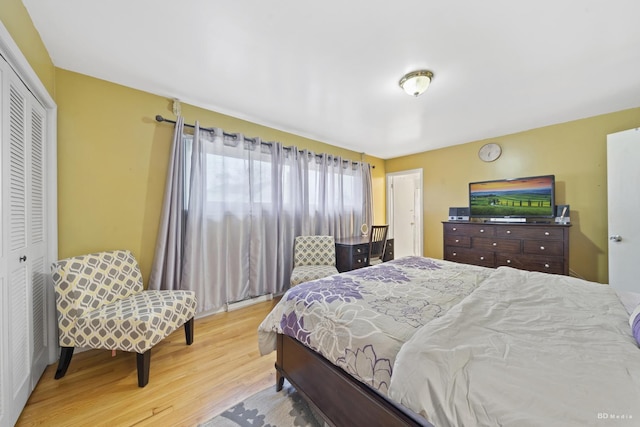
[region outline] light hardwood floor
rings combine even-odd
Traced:
[[[17,426],[43,425],[48,426],[196,426],[255,393],[270,386],[275,387],[275,352],[261,357],[258,350],[257,327],[275,304],[276,300],[261,303],[232,312],[217,314],[195,320],[194,342],[190,347],[185,344],[184,328],[180,328],[152,349],[149,384],[142,389],[137,386],[136,358],[134,353],[119,352],[113,358],[110,351],[92,350],[74,355],[65,377],[59,380],[53,378],[58,363],[47,368],[17,422]]]

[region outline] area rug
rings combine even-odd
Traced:
[[[260,392],[239,403],[216,417],[200,425],[200,427],[287,427],[291,426],[300,427],[322,427],[326,425],[320,416],[311,408],[297,391],[286,381],[282,391],[276,393],[274,385]]]

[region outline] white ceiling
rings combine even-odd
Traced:
[[[71,0],[22,0],[56,66],[208,109],[385,159],[640,106],[640,0],[544,0],[528,1],[502,0],[326,0],[322,1],[282,0],[117,0],[103,1]],[[419,98],[407,96],[397,85],[404,72],[426,68],[436,74],[429,90]]]

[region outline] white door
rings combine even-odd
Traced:
[[[29,271],[28,284],[30,288],[32,349],[31,366],[31,383],[34,388],[48,364],[50,339],[49,335],[48,320],[52,306],[47,303],[47,285],[49,284],[50,268],[47,258],[47,235],[45,194],[48,188],[46,180],[46,162],[45,125],[46,115],[43,107],[36,101],[34,97],[30,95],[28,104],[30,117],[28,121],[29,129],[29,147],[30,155],[27,161],[29,165],[28,172],[29,205],[28,214],[29,233],[27,238],[28,248],[28,259]]]
[[[0,405],[1,419],[8,420],[11,425],[16,421],[31,392],[47,365],[49,357],[48,350],[49,339],[47,321],[49,317],[47,299],[47,260],[45,209],[45,193],[47,186],[45,179],[45,110],[6,63],[2,63],[0,122],[2,141],[1,167],[2,197],[2,252],[3,276],[0,281],[6,288],[2,289],[3,333],[3,349],[0,357],[5,358],[2,389],[4,405]]]
[[[608,249],[609,259],[609,284],[619,290],[631,291],[640,293],[640,283],[637,278],[638,261],[640,260],[640,222],[634,217],[640,210],[640,192],[638,188],[640,181],[640,169],[637,164],[640,157],[640,128],[638,128],[607,135],[608,216],[609,245]]]
[[[423,252],[422,238],[423,234],[422,219],[422,169],[387,174],[387,216],[389,224],[389,236],[394,238],[394,255],[396,259],[405,256],[414,255],[421,256]]]

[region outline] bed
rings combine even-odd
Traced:
[[[259,327],[259,346],[263,355],[277,349],[277,384],[280,388],[285,378],[333,425],[595,425],[612,416],[631,425],[640,419],[640,348],[631,333],[628,312],[610,287],[568,277],[529,272],[504,267],[491,269],[420,257],[408,257],[303,284],[289,290]]]

